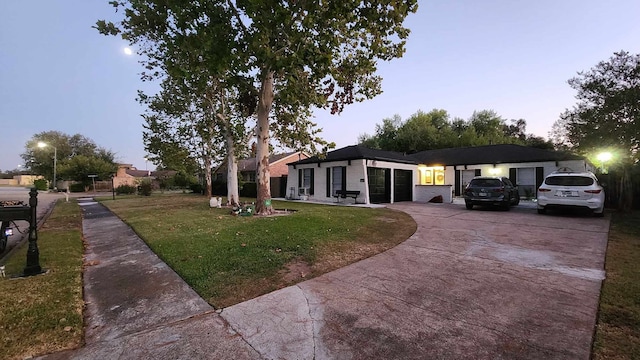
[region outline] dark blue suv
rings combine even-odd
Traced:
[[[467,209],[472,210],[474,205],[479,205],[498,206],[508,211],[512,205],[518,205],[520,200],[518,189],[507,177],[474,177],[466,187],[464,193],[465,204]]]

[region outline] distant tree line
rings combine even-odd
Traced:
[[[108,180],[117,170],[113,152],[99,146],[92,140],[80,134],[70,135],[57,131],[45,131],[34,135],[25,145],[25,152],[21,154],[25,166],[33,174],[42,175],[49,180],[53,180],[54,166],[54,159],[56,163],[56,180],[72,180],[88,185],[92,182],[88,175],[97,175],[97,180]],[[47,146],[38,147],[39,142]]]
[[[446,110],[436,109],[427,112],[419,111],[403,121],[399,115],[389,118],[383,119],[381,124],[377,124],[373,135],[363,134],[359,136],[358,143],[370,148],[410,153],[414,153],[426,150],[457,147],[463,147],[496,144],[517,144],[546,149],[553,149],[554,144],[541,137],[526,133],[526,121],[522,119],[506,121],[493,110],[475,111],[468,120],[457,118],[451,119]]]

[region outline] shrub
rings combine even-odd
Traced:
[[[195,183],[197,184],[192,184],[191,183],[190,188],[193,193],[197,193],[202,194],[204,189],[204,187],[200,184]]]
[[[47,190],[47,181],[44,179],[38,179],[34,181],[34,186],[39,190]]]
[[[84,184],[80,183],[74,183],[69,185],[69,191],[72,192],[83,192],[85,191],[85,187]]]
[[[213,181],[212,184],[212,194],[215,195],[226,196],[227,194],[227,183],[222,181]]]
[[[256,198],[257,196],[257,183],[251,182],[247,182],[243,184],[241,190],[240,188],[239,194],[241,197],[245,197]]]
[[[147,181],[143,181],[138,187],[139,195],[150,196],[152,192],[152,186],[151,182]]]
[[[136,192],[136,188],[134,186],[128,185],[124,184],[126,185],[121,185],[116,188],[115,190],[116,194],[120,195],[125,194],[133,194]]]
[[[175,174],[174,178],[174,182],[175,186],[182,188],[190,188],[191,185],[197,183],[197,179],[195,176],[182,173],[183,172],[179,172]]]

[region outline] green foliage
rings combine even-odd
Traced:
[[[204,188],[202,184],[196,183],[190,185],[190,189],[192,192],[193,193],[201,194],[204,192]]]
[[[539,137],[526,133],[526,121],[522,119],[506,121],[499,116],[495,111],[489,110],[475,111],[467,121],[457,118],[451,119],[446,111],[441,109],[435,109],[427,113],[419,111],[404,121],[397,115],[390,119],[383,119],[381,124],[376,125],[375,135],[362,134],[359,138],[359,143],[367,147],[408,153],[413,153],[433,149],[511,143],[543,148],[553,148],[552,144]]]
[[[577,77],[572,78],[568,82],[571,87],[577,91],[576,98],[578,102],[573,108],[565,111],[557,123],[556,139],[560,145],[565,145],[576,148],[584,152],[588,152],[594,149],[601,151],[607,150],[616,153],[617,163],[622,164],[637,163],[640,159],[640,152],[636,151],[640,148],[640,54],[630,54],[624,51],[616,52],[608,61],[602,61],[588,71],[579,72]]]
[[[183,188],[188,188],[193,184],[197,183],[197,179],[195,176],[187,174],[188,173],[179,172],[175,174],[174,179],[174,184],[176,187]]]
[[[223,181],[213,181],[212,184],[212,195],[226,196],[227,194],[227,183]]]
[[[34,186],[39,190],[47,190],[47,188],[48,182],[44,179],[36,179],[38,180],[34,180]]]
[[[58,173],[60,178],[81,182],[86,185],[91,184],[92,181],[89,175],[97,175],[96,180],[108,180],[117,170],[117,165],[113,162],[108,161],[100,157],[96,156],[76,155],[65,161],[58,164]]]
[[[640,99],[640,54],[630,54],[624,50],[616,53],[607,61],[602,61],[588,71],[582,72],[568,81],[569,85],[577,91],[577,104],[571,109],[566,110],[554,125],[554,139],[559,146],[572,148],[592,158],[596,158],[598,153],[606,151],[613,154],[613,159],[606,165],[610,168],[620,170],[623,175],[618,185],[621,190],[619,209],[630,210],[633,202],[634,192],[629,178],[632,166],[640,161]]]
[[[152,185],[150,181],[142,181],[138,186],[138,191],[139,195],[148,196],[150,196],[152,192]]]
[[[111,2],[117,10],[123,8],[124,19],[118,25],[101,20],[95,24],[99,32],[106,35],[118,34],[139,47],[145,68],[143,80],[163,78],[162,91],[158,97],[141,99],[152,107],[146,118],[147,128],[145,143],[148,151],[158,156],[176,150],[178,144],[197,150],[206,172],[216,153],[212,149],[220,142],[216,136],[222,135],[228,155],[235,156],[238,145],[246,143],[240,133],[246,133],[245,125],[254,108],[257,113],[257,152],[261,160],[258,171],[264,173],[267,164],[270,136],[288,146],[297,149],[309,148],[315,153],[317,143],[325,150],[332,146],[319,137],[316,124],[309,120],[313,108],[329,108],[333,114],[341,112],[345,105],[371,98],[381,93],[381,78],[376,75],[378,61],[388,61],[402,56],[409,30],[402,25],[406,17],[417,10],[417,0],[399,0],[383,1],[335,0],[324,3],[313,1],[283,2],[266,2],[262,0],[233,1],[169,2],[157,0]],[[269,177],[259,175],[260,186],[259,205],[269,194]],[[186,126],[171,126],[173,117]]]
[[[81,181],[87,183],[91,182],[85,175],[94,174],[100,175],[102,179],[108,179],[110,174],[115,172],[114,154],[110,151],[99,147],[90,139],[78,134],[70,135],[57,131],[46,131],[34,135],[25,145],[25,152],[21,155],[26,167],[31,169],[33,173],[43,175],[48,179],[53,180],[54,156],[57,163],[57,180],[63,179]],[[43,147],[38,147],[39,142],[47,145]]]
[[[82,192],[86,191],[85,190],[85,185],[82,183],[73,183],[69,185],[69,191],[73,193]]]
[[[134,194],[136,193],[136,188],[135,186],[123,184],[117,187],[116,187],[115,191],[117,195],[121,195]]]

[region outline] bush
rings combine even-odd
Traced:
[[[47,190],[47,181],[44,179],[38,179],[34,181],[34,186],[35,186],[37,190]]]
[[[85,191],[85,187],[84,184],[80,183],[74,183],[69,185],[69,191],[72,192],[83,192]]]
[[[138,187],[138,189],[139,195],[150,196],[152,192],[152,186],[151,182],[147,181],[143,181]]]
[[[197,183],[197,179],[195,176],[182,173],[183,172],[179,172],[175,174],[174,178],[174,182],[175,186],[182,188],[190,188],[190,186]]]
[[[202,194],[204,189],[204,187],[200,184],[192,184],[191,183],[190,188],[193,193],[197,193]]]
[[[212,194],[215,195],[226,196],[227,194],[227,183],[222,181],[213,181],[212,184]]]
[[[248,182],[243,184],[241,190],[240,188],[239,194],[241,197],[245,197],[256,198],[257,196],[257,183],[252,182]]]
[[[134,186],[128,185],[119,185],[115,190],[116,194],[120,195],[127,194],[133,194],[136,192],[136,188]]]

